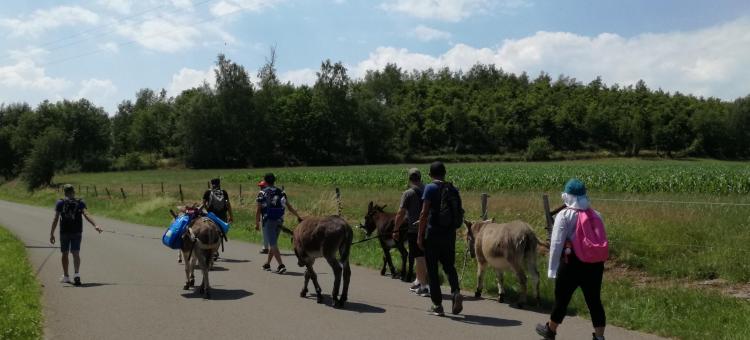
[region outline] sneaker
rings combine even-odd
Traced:
[[[285,273],[286,272],[286,268],[285,265],[282,264],[278,266],[276,273],[281,274]]]
[[[80,286],[81,284],[81,282],[80,275],[76,273],[74,276],[74,285],[76,286]]]
[[[416,292],[415,293],[420,289],[421,285],[419,283],[415,283],[408,289],[412,292]]]
[[[464,311],[464,307],[463,303],[465,297],[461,296],[461,292],[456,292],[454,293],[453,294],[453,308],[451,308],[451,312],[454,314],[460,314],[463,309]]]
[[[536,326],[536,330],[537,334],[543,337],[543,339],[548,340],[554,340],[556,336],[556,332],[552,331],[549,327],[547,323],[543,324],[537,324]]]
[[[592,339],[595,340],[605,340],[605,336],[597,337],[595,333],[592,333]]]
[[[444,311],[442,306],[440,305],[432,305],[429,310],[428,308],[428,313],[432,315],[439,316],[444,316]]]
[[[67,276],[63,275],[62,277],[61,275],[60,282],[63,283],[71,283],[71,281],[69,277],[70,276]]]
[[[265,249],[260,250],[260,252],[258,253],[263,254],[268,254],[269,250],[264,248]]]
[[[264,264],[262,267],[263,270],[267,271],[271,271],[271,267],[270,264]]]
[[[416,292],[416,294],[422,297],[430,297],[430,292],[428,287],[420,287]]]

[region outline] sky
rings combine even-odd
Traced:
[[[4,1],[0,11],[0,103],[26,102],[34,106],[43,100],[87,98],[114,115],[120,101],[132,99],[140,88],[164,89],[172,96],[204,82],[213,83],[213,67],[219,52],[246,67],[251,75],[266,61],[271,47],[276,47],[279,78],[297,84],[312,84],[322,60],[342,61],[354,79],[393,62],[405,70],[448,67],[467,70],[476,63],[494,64],[508,72],[525,72],[534,77],[544,70],[555,78],[562,73],[585,84],[599,76],[607,84],[632,85],[642,78],[651,88],[730,100],[750,94],[750,1],[646,0],[370,0],[67,0],[59,1]]]

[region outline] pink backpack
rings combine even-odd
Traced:
[[[601,218],[590,208],[586,210],[578,210],[578,214],[574,240],[572,241],[574,252],[579,260],[586,263],[595,263],[607,261],[609,252],[608,241],[605,229]]]

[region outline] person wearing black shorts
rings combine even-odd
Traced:
[[[64,273],[60,281],[64,283],[71,283],[68,268],[69,261],[68,254],[72,252],[74,261],[74,285],[81,286],[81,281],[79,272],[81,260],[79,255],[81,246],[82,237],[83,217],[100,233],[104,230],[97,225],[87,213],[86,206],[82,199],[75,199],[75,192],[73,186],[68,184],[64,186],[64,190],[65,198],[58,200],[55,209],[55,216],[52,223],[50,237],[50,243],[54,245],[56,241],[55,234],[55,230],[59,222],[60,225],[60,248],[62,255],[62,265]]]
[[[401,226],[405,219],[409,225],[407,233],[407,238],[409,249],[409,268],[415,268],[416,274],[416,279],[412,284],[410,290],[421,296],[429,296],[429,290],[424,252],[417,244],[418,234],[418,222],[422,207],[422,197],[424,190],[424,184],[422,183],[420,171],[416,168],[408,169],[409,188],[402,195],[398,212],[395,218],[395,226]],[[399,235],[397,230],[394,229],[393,238],[398,241]],[[409,275],[413,274],[410,271]]]

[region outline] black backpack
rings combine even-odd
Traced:
[[[81,216],[80,201],[76,199],[67,198],[63,200],[62,209],[60,215],[60,219],[61,227],[66,228],[71,228],[75,227],[78,222],[81,221]]]
[[[278,188],[268,188],[264,190],[264,194],[267,204],[263,212],[267,219],[274,220],[278,220],[284,217],[285,212],[285,208],[282,203],[282,199],[286,196],[283,190]]]
[[[439,184],[440,202],[438,215],[436,220],[438,225],[442,228],[447,229],[458,229],[463,225],[464,217],[464,211],[462,207],[462,201],[457,189],[449,182],[446,182]]]
[[[227,197],[225,197],[223,189],[215,189],[210,191],[210,195],[208,205],[209,209],[213,212],[222,213],[227,210]]]

